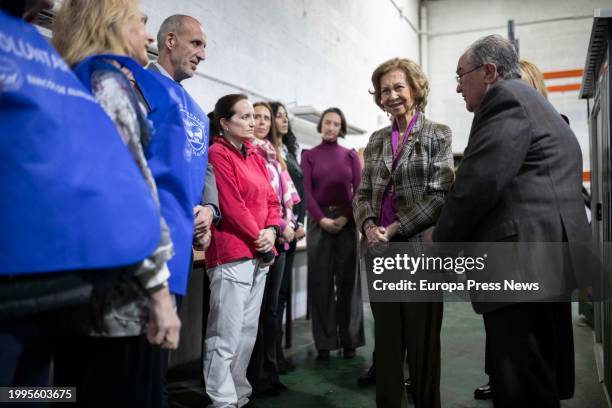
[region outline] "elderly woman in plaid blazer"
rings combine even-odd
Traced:
[[[375,103],[389,115],[392,121],[391,125],[373,133],[364,152],[365,166],[360,185],[353,204],[355,220],[369,246],[390,242],[422,242],[424,231],[435,224],[454,178],[451,145],[451,132],[448,126],[429,121],[423,114],[429,89],[428,81],[421,68],[411,60],[394,58],[380,65],[372,75]],[[375,323],[376,400],[378,408],[405,406],[406,397],[403,385],[403,362],[406,355],[413,385],[413,399],[416,407],[436,408],[440,406],[439,386],[440,378],[440,334],[443,308],[440,302],[381,303],[371,302]]]

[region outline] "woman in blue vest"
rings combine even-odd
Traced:
[[[134,271],[142,269],[148,261],[140,262],[157,247],[160,235],[159,213],[142,177],[121,140],[114,125],[46,39],[24,20],[31,21],[41,9],[52,7],[51,0],[0,3],[0,33],[7,46],[0,48],[3,74],[0,79],[0,187],[7,198],[0,206],[0,305],[0,386],[48,386],[52,339],[62,323],[76,323],[76,319],[67,319],[69,308],[87,304],[93,291],[98,293],[108,286],[132,276]],[[167,313],[160,314],[159,302],[153,301],[158,312],[152,314],[152,328],[169,326],[159,317],[167,318]]]
[[[154,252],[141,264],[136,273],[95,298],[89,310],[80,316],[82,324],[78,333],[67,340],[57,362],[57,382],[76,385],[79,390],[79,402],[120,402],[133,406],[150,406],[161,402],[161,396],[151,391],[162,389],[153,383],[151,373],[156,371],[160,354],[156,352],[153,345],[159,345],[164,348],[177,348],[180,322],[174,309],[167,282],[170,274],[167,265],[174,252],[165,218],[160,217],[161,238]],[[148,64],[147,49],[152,40],[145,26],[147,19],[137,2],[126,0],[107,2],[92,0],[66,0],[55,19],[53,43],[68,63],[74,66],[93,54],[113,54],[131,57],[142,66]],[[145,115],[146,111],[134,87],[134,73],[109,57],[89,66],[89,78],[93,95],[113,121],[159,208],[157,188],[144,152],[152,137]]]

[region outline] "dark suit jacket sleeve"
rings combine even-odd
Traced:
[[[213,207],[214,219],[215,224],[219,222],[221,217],[216,180],[214,169],[210,161],[207,165],[205,180],[205,185],[202,196],[201,203],[203,205],[208,205]]]
[[[458,170],[456,180],[448,196],[434,232],[434,240],[441,242],[458,242],[469,241],[471,236],[487,214],[496,204],[501,194],[518,173],[524,162],[532,137],[530,124],[523,107],[509,89],[498,86],[492,88],[486,93],[479,110],[475,115],[467,148]]]

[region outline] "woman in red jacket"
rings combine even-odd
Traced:
[[[206,252],[207,272],[210,279],[210,311],[207,324],[204,352],[204,374],[207,392],[214,406],[245,406],[252,389],[246,378],[246,371],[255,341],[259,315],[268,267],[274,260],[274,244],[280,221],[280,209],[278,199],[269,182],[265,161],[250,144],[255,128],[253,107],[244,94],[230,94],[219,99],[215,106],[215,122],[222,135],[209,149],[209,160],[214,168],[217,180],[220,207],[223,217],[218,225],[213,226],[211,243]]]

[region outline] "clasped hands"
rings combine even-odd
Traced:
[[[278,240],[280,244],[292,242],[296,237],[296,231],[293,227],[291,222],[289,219],[285,219],[286,227],[281,231],[281,235],[278,239]]]
[[[365,224],[364,229],[368,246],[372,248],[383,247],[398,233],[400,224],[396,221],[391,224],[387,227],[378,226],[371,220]],[[433,244],[433,233],[436,227],[432,226],[423,231],[423,242],[430,245]]]
[[[258,239],[254,241],[256,251],[262,254],[273,250],[274,244],[276,239],[276,235],[275,231],[271,228],[267,228],[260,230]],[[263,267],[272,265],[274,262],[274,258],[269,262],[262,262],[261,265]]]
[[[319,222],[319,226],[325,231],[331,234],[336,234],[341,231],[341,230],[348,222],[348,218],[344,216],[340,216],[336,218],[323,217]]]
[[[364,227],[364,230],[366,235],[367,243],[369,247],[379,247],[384,246],[396,235],[399,230],[400,224],[396,221],[386,227],[376,225],[371,219]]]

